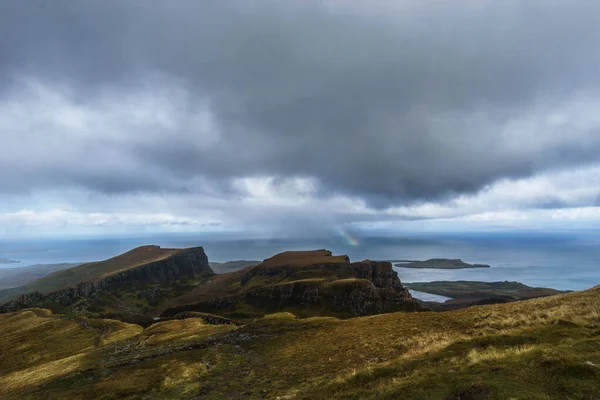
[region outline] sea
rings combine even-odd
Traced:
[[[0,268],[17,268],[34,264],[73,263],[103,260],[117,255],[141,245],[151,244],[180,248],[196,246],[203,246],[210,261],[222,262],[232,260],[262,260],[282,251],[293,250],[328,249],[335,254],[346,254],[354,261],[366,259],[395,261],[404,260],[423,260],[431,258],[459,258],[466,262],[488,264],[492,268],[482,268],[453,270],[394,268],[398,273],[402,282],[424,282],[444,280],[509,281],[517,281],[530,286],[552,288],[560,290],[583,290],[600,284],[600,231],[581,232],[550,232],[540,233],[518,232],[486,233],[427,233],[361,237],[355,235],[350,238],[345,235],[322,238],[299,239],[295,238],[243,238],[232,235],[209,236],[204,234],[174,234],[56,239],[0,239],[0,260],[11,260],[19,263],[0,263]]]

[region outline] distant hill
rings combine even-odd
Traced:
[[[42,278],[56,271],[73,267],[79,265],[79,263],[59,263],[57,264],[38,264],[22,267],[0,268],[0,289],[10,288],[22,285],[31,281]],[[1,290],[0,292],[0,300],[2,297]]]
[[[455,269],[478,268],[490,268],[490,266],[486,264],[470,264],[465,262],[460,259],[455,259],[435,258],[422,261],[408,261],[400,263],[395,264],[396,267],[411,268],[419,268],[442,269]]]
[[[216,262],[209,262],[210,267],[212,268],[215,273],[220,274],[228,273],[232,272],[251,266],[256,265],[261,263],[261,261],[237,260],[235,261],[230,261],[222,263]]]

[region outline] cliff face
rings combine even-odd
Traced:
[[[397,273],[394,271],[390,262],[379,262],[368,260],[364,260],[364,261],[352,263],[351,266],[356,276],[356,277],[366,279],[372,282],[376,287],[390,289],[399,292],[407,292],[408,296],[410,296],[407,289],[403,287]]]
[[[267,313],[289,308],[321,310],[325,314],[345,316],[357,316],[404,310],[410,311],[421,309],[412,298],[408,290],[402,286],[401,281],[389,262],[378,262],[367,260],[351,264],[346,256],[338,257],[337,262],[329,262],[313,264],[305,263],[300,265],[288,262],[280,266],[272,262],[259,265],[245,272],[240,279],[241,293],[233,295],[215,298],[166,310],[162,316],[168,317],[184,311],[196,311],[238,314],[249,307]]]
[[[183,250],[167,258],[156,261],[109,276],[101,280],[104,289],[120,285],[127,285],[142,286],[146,284],[153,283],[159,284],[171,282],[184,277],[207,277],[215,275],[208,263],[208,259],[202,247],[198,247]]]
[[[214,274],[208,263],[208,259],[202,247],[197,247],[183,250],[171,256],[104,277],[91,282],[83,282],[74,286],[46,293],[34,292],[22,295],[0,307],[0,312],[10,312],[25,308],[36,306],[42,303],[52,303],[63,306],[67,306],[82,298],[94,297],[98,292],[124,286],[131,288],[138,288],[151,283],[160,284],[172,282],[185,277],[208,277]]]

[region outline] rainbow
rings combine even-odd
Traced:
[[[339,228],[339,232],[342,237],[352,246],[358,246],[360,243],[358,239],[358,238],[343,228]]]

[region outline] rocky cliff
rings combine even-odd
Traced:
[[[376,287],[393,290],[397,292],[406,292],[405,295],[411,297],[407,289],[403,287],[399,278],[398,274],[394,271],[390,262],[380,262],[368,260],[352,263],[351,267],[356,277],[366,279],[372,282]]]
[[[124,286],[128,288],[140,288],[148,284],[163,284],[175,281],[182,278],[208,277],[214,274],[208,263],[208,259],[202,247],[196,247],[182,250],[168,257],[104,276],[93,281],[80,283],[74,286],[64,288],[47,293],[42,293],[38,291],[22,295],[0,307],[0,312],[10,312],[29,307],[50,304],[65,306],[72,304],[80,299],[93,297],[102,291],[108,291]]]
[[[162,316],[169,317],[185,311],[200,311],[228,315],[247,315],[249,309],[264,313],[294,308],[298,313],[305,309],[308,314],[315,310],[324,315],[334,315],[350,317],[396,311],[421,309],[412,298],[408,290],[402,286],[401,281],[389,262],[378,262],[367,260],[351,264],[347,256],[332,257],[330,252],[322,250],[313,253],[319,253],[317,257],[309,257],[302,253],[301,261],[287,255],[285,258],[276,256],[244,272],[239,283],[242,292],[236,294],[214,298],[169,309],[164,312]],[[276,257],[281,263],[275,263]]]

